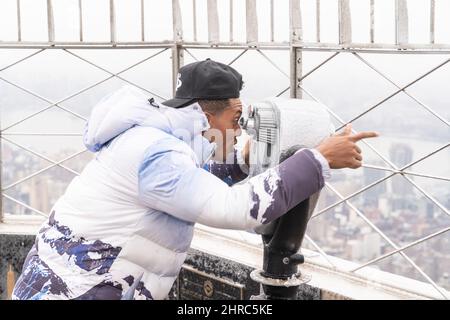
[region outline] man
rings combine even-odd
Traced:
[[[249,230],[274,220],[302,201],[321,189],[330,168],[359,167],[362,160],[361,151],[354,143],[360,139],[375,136],[375,132],[352,135],[348,127],[343,134],[325,139],[316,149],[302,149],[276,167],[239,184],[246,176],[248,162],[248,145],[243,152],[234,150],[235,138],[241,134],[239,125],[242,109],[239,93],[242,87],[242,76],[231,67],[208,59],[181,67],[175,99],[159,104],[128,87],[122,89],[99,102],[93,110],[84,135],[84,144],[97,155],[70,184],[65,193],[55,204],[48,219],[38,233],[35,244],[26,258],[22,273],[14,289],[13,298],[19,299],[165,299],[184,261],[192,239],[194,224],[198,222],[213,227]]]

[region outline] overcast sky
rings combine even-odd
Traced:
[[[347,121],[396,89],[351,54],[341,54],[305,80],[302,84],[324,103]],[[31,59],[0,72],[1,76],[52,101],[57,101],[109,75],[60,50],[47,50]],[[386,129],[393,128],[387,120],[400,121],[407,111],[409,121],[414,122],[414,132],[403,132],[434,140],[448,138],[448,129],[409,98],[400,95],[361,119],[372,124],[382,119]],[[289,86],[289,79],[274,68],[256,51],[249,51],[232,65],[243,74],[246,85],[241,96],[249,102],[275,95]],[[361,54],[372,64],[400,85],[405,85],[448,58],[448,55],[411,55]],[[172,95],[170,50],[123,74],[125,78],[166,98]],[[448,89],[450,65],[449,64],[409,89],[413,94],[446,118],[450,116],[450,93]],[[31,97],[5,82],[0,82],[2,123],[12,123],[46,105],[44,101]],[[171,0],[145,0],[145,21],[146,41],[168,40],[172,38]],[[54,108],[11,129],[11,131],[63,132],[81,132],[85,122],[72,116],[68,121],[67,113]],[[83,0],[84,41],[109,41],[109,0]],[[71,50],[112,72],[117,72],[156,52],[151,49],[127,50],[91,50]],[[46,0],[21,0],[22,38],[27,41],[47,41]],[[78,0],[53,0],[57,41],[78,41],[79,30],[78,15]],[[116,0],[118,41],[140,41],[140,0]],[[429,39],[429,0],[409,0],[410,41],[425,44]],[[375,0],[375,37],[377,42],[394,43],[394,0]],[[103,96],[124,83],[116,79],[112,79],[66,102],[62,104],[87,118],[93,105]],[[369,42],[369,0],[351,0],[354,42]],[[321,0],[321,41],[326,42],[337,42],[337,0]],[[0,0],[0,40],[17,40],[16,0]],[[450,0],[436,0],[436,42],[450,43]],[[275,37],[277,41],[288,41],[288,24],[289,0],[275,0]],[[301,0],[305,41],[315,41],[315,0]],[[260,41],[268,41],[270,37],[270,0],[257,0],[259,21]],[[245,0],[234,0],[234,41],[245,41]],[[189,50],[200,59],[208,57],[228,63],[239,54],[239,50],[193,50]],[[183,13],[184,35],[186,40],[193,40],[193,27],[192,0],[179,0]],[[198,41],[207,41],[206,0],[197,0]],[[229,41],[229,0],[218,0],[222,41]],[[307,72],[333,53],[327,52],[305,52],[303,56],[303,73]],[[289,51],[266,50],[265,52],[285,73],[289,74]],[[4,50],[0,51],[0,68],[29,54],[34,50]],[[193,62],[192,57],[185,53],[185,63]],[[425,133],[430,127],[434,128],[433,137]],[[27,137],[23,137],[24,143],[32,140]],[[392,132],[394,138],[399,132]],[[386,109],[390,116],[386,119]],[[56,146],[63,143],[52,143]]]
[[[109,0],[83,0],[83,25],[86,41],[109,41]],[[145,31],[147,40],[166,40],[172,38],[171,1],[145,0]],[[45,41],[47,37],[46,0],[21,0],[22,40],[37,41]],[[77,41],[79,33],[78,12],[78,0],[53,0],[56,31],[56,41]],[[140,41],[140,0],[115,0],[117,15],[117,36],[119,41]],[[414,43],[426,43],[429,39],[429,0],[408,0],[410,41]],[[395,39],[394,32],[394,0],[375,0],[375,34],[376,42],[393,43]],[[353,25],[353,41],[366,43],[369,39],[369,0],[350,0]],[[326,42],[336,42],[338,29],[337,8],[337,0],[321,0],[321,41]],[[17,31],[16,0],[0,0],[0,40],[17,40]],[[436,42],[450,43],[450,25],[448,17],[450,10],[450,0],[436,0]],[[288,40],[288,20],[289,0],[275,0],[275,40]],[[315,0],[301,0],[305,41],[314,41],[316,33]],[[259,21],[259,36],[261,41],[268,41],[270,37],[270,0],[257,0]],[[234,19],[235,41],[245,41],[245,0],[234,0]],[[193,40],[193,19],[192,0],[179,0],[182,10],[185,40]],[[229,40],[229,0],[218,0],[221,40]],[[199,40],[207,40],[206,0],[197,0],[197,31]]]

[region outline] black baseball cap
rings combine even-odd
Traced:
[[[225,64],[208,59],[192,63],[180,68],[178,75],[176,92],[174,98],[163,102],[164,105],[176,108],[181,108],[191,104],[199,100],[218,100],[232,98],[238,98],[243,85],[242,75],[233,68]]]

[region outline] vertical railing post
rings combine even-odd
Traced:
[[[55,39],[54,20],[53,11],[52,0],[47,0],[47,12],[48,32],[48,41],[52,43]]]
[[[430,44],[435,44],[435,7],[436,5],[435,0],[430,0]]]
[[[141,0],[140,5],[140,9],[141,27],[141,41],[144,42],[145,42],[145,5],[144,0]]]
[[[395,12],[396,30],[395,28],[396,34],[396,44],[399,45],[407,44],[409,36],[408,31],[408,15],[407,0],[395,0]]]
[[[219,21],[217,5],[217,0],[208,0],[207,3],[208,35],[208,42],[213,44],[219,42],[220,35],[219,34]]]
[[[229,7],[230,15],[229,24],[230,22],[229,29],[229,41],[232,42],[234,41],[234,29],[233,25],[234,23],[233,14],[234,16],[233,0],[229,0]]]
[[[197,7],[196,0],[194,0],[192,1],[193,9],[192,7],[193,13],[193,34],[194,42],[197,42]]]
[[[175,96],[177,85],[178,75],[180,67],[183,65],[183,49],[182,45],[183,39],[183,34],[182,21],[181,10],[179,0],[172,0],[172,6],[173,28],[173,36],[172,59],[172,79],[173,95]]]
[[[116,22],[115,7],[114,0],[110,0],[110,40],[113,45],[117,44],[116,43]]]
[[[320,43],[321,33],[321,25],[320,27],[321,22],[320,5],[320,0],[316,0],[316,40],[319,44]]]
[[[274,30],[274,0],[271,0],[270,3],[270,41],[273,42],[275,41]]]
[[[370,0],[370,43],[374,43],[375,31],[375,4],[374,0]]]
[[[83,42],[83,15],[82,0],[79,0],[78,3],[79,22],[79,41],[82,42]]]
[[[301,48],[298,48],[297,44],[301,43],[302,39],[302,26],[301,17],[300,0],[290,0],[289,4],[290,12],[290,56],[290,98],[301,98],[302,94],[300,86],[301,84],[300,80],[302,76],[302,53]]]
[[[256,0],[246,0],[246,33],[247,43],[257,43],[258,41],[258,26],[257,11],[257,7]]]
[[[18,41],[20,42],[22,41],[21,24],[21,7],[20,0],[18,0],[16,1],[17,19],[17,29]]]
[[[339,0],[338,4],[339,16],[339,44],[347,45],[351,43],[352,39],[351,18],[350,7],[349,0]]]

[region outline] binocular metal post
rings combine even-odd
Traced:
[[[263,289],[264,293],[259,296],[252,297],[252,299],[283,299],[287,300],[292,299],[296,299],[299,286],[307,282],[311,279],[298,271],[298,266],[304,262],[304,256],[298,252],[300,248],[307,228],[307,224],[316,204],[319,194],[317,193],[297,205],[284,215],[268,224],[256,230],[262,237],[264,247],[263,270],[254,270],[250,275],[253,280],[261,284]],[[281,158],[287,158],[287,154],[285,156]]]

